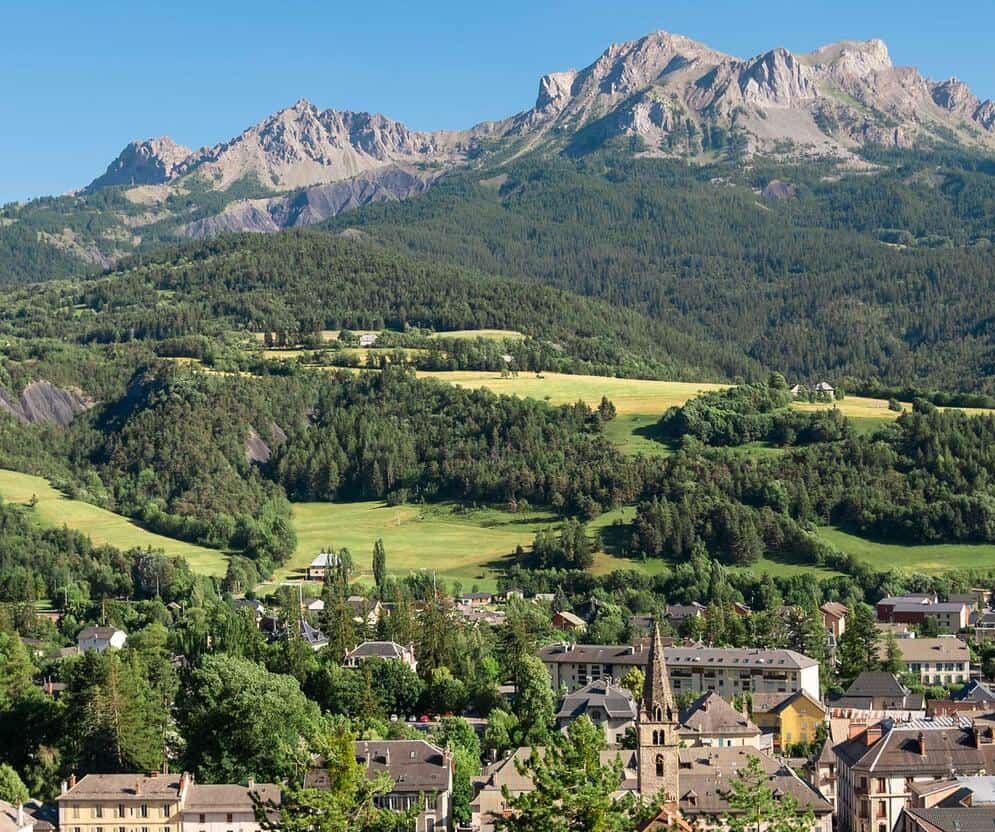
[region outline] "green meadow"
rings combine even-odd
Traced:
[[[223,552],[173,539],[144,529],[128,518],[79,500],[68,499],[43,478],[9,470],[0,470],[0,497],[11,503],[28,504],[33,498],[37,498],[33,513],[40,524],[57,527],[65,526],[88,535],[95,544],[112,546],[124,550],[134,548],[147,548],[162,549],[167,555],[184,557],[195,572],[211,575],[225,575],[227,560]]]

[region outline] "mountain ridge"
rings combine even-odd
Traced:
[[[940,128],[952,129],[963,142],[995,149],[995,101],[982,101],[957,77],[932,82],[912,67],[895,67],[882,39],[838,41],[803,54],[779,46],[743,60],[682,35],[661,31],[608,47],[587,67],[550,72],[539,79],[535,105],[523,112],[456,131],[412,131],[402,123],[379,113],[323,110],[304,98],[262,119],[228,141],[191,152],[166,138],[132,141],[89,189],[124,183],[158,185],[198,173],[215,189],[223,189],[247,174],[256,176],[264,186],[280,191],[340,181],[392,164],[450,166],[468,161],[485,140],[521,140],[528,148],[607,118],[606,138],[622,135],[638,136],[650,144],[646,152],[695,156],[710,149],[710,142],[685,135],[708,126],[744,131],[747,154],[773,152],[775,144],[788,140],[800,145],[802,152],[849,157],[854,149],[866,143],[911,146],[917,139],[938,138]],[[792,111],[793,122],[782,119],[766,126],[771,110]]]

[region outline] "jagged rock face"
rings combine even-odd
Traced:
[[[522,137],[535,144],[538,137],[553,141],[579,130],[586,130],[584,147],[620,135],[640,136],[648,153],[694,154],[706,148],[692,137],[706,129],[737,130],[751,152],[780,152],[784,146],[792,146],[803,155],[850,155],[855,147],[868,143],[909,146],[921,139],[949,138],[952,130],[963,143],[995,147],[989,135],[995,124],[995,105],[981,105],[965,84],[954,79],[940,83],[928,81],[912,68],[893,67],[886,45],[881,40],[839,42],[800,56],[780,47],[746,61],[723,54],[682,36],[659,33],[609,48],[587,68],[543,76],[535,107],[505,122],[505,134]]]
[[[102,176],[89,185],[89,190],[116,185],[158,185],[192,177],[218,191],[248,177],[276,193],[354,178],[361,174],[400,164],[449,164],[461,161],[469,146],[463,133],[417,133],[382,115],[328,110],[322,111],[303,98],[291,107],[278,111],[229,141],[193,152],[165,138],[130,143]]]
[[[168,137],[162,137],[139,141],[131,141],[108,167],[106,172],[87,187],[92,190],[117,185],[153,185],[167,182],[175,176],[183,163],[192,154],[190,149],[178,144]]]
[[[71,423],[75,417],[94,406],[96,401],[79,390],[61,388],[45,380],[30,382],[17,397],[4,388],[0,388],[0,410],[6,411],[22,422],[33,424],[50,424],[65,426]]]
[[[812,79],[812,71],[797,60],[791,53],[784,49],[776,49],[747,64],[739,74],[739,85],[745,102],[758,105],[786,107],[798,101],[806,101],[814,98],[819,94]]]
[[[995,151],[995,102],[981,101],[960,80],[930,81],[913,68],[895,67],[882,40],[841,41],[801,55],[780,47],[747,59],[727,55],[681,35],[657,32],[630,42],[611,45],[588,67],[551,73],[540,78],[535,107],[503,120],[483,123],[464,131],[417,132],[383,115],[320,109],[303,99],[259,122],[227,142],[192,152],[166,138],[131,143],[90,188],[118,185],[155,186],[129,192],[137,204],[156,205],[155,221],[164,220],[191,238],[240,229],[264,232],[316,223],[370,202],[405,198],[422,192],[445,172],[492,150],[516,155],[536,148],[581,155],[617,138],[649,155],[701,157],[766,155],[795,158],[834,156],[846,162],[860,162],[855,151],[868,144],[911,148],[920,142],[952,142]],[[219,191],[246,179],[263,188],[263,198],[234,200],[211,215],[194,221],[167,204],[167,197],[208,187]],[[85,256],[106,264],[118,254],[114,249]],[[70,234],[51,239],[52,245],[73,246]]]
[[[187,237],[198,238],[231,231],[271,232],[287,228],[314,225],[348,210],[370,203],[402,199],[426,190],[438,176],[392,166],[364,173],[350,179],[309,188],[295,195],[267,199],[243,200],[231,203],[219,214],[193,222],[186,229]]]
[[[981,104],[973,115],[973,119],[985,129],[991,131],[995,131],[995,103],[990,98]]]
[[[434,162],[459,156],[452,135],[418,133],[408,130],[404,125],[380,115],[323,110],[302,99],[292,107],[280,111],[247,130],[231,141],[200,152],[185,164],[183,173],[196,173],[217,188],[223,188],[246,176],[255,176],[264,187],[279,191],[349,179],[362,173],[398,163]]]
[[[931,92],[933,101],[942,109],[972,118],[981,103],[965,83],[956,78],[951,78],[946,81],[934,85]]]

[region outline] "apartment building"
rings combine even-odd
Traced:
[[[791,650],[767,650],[748,648],[716,648],[695,646],[665,648],[665,656],[670,682],[675,695],[690,692],[698,694],[714,691],[728,699],[742,692],[773,693],[786,693],[803,690],[816,700],[820,699],[819,666],[815,660]],[[620,678],[633,666],[645,669],[650,653],[640,643],[634,646],[620,645],[594,645],[559,643],[543,647],[538,653],[547,668],[553,688],[572,692],[600,678]]]
[[[922,624],[927,618],[934,619],[941,633],[956,633],[967,627],[970,619],[971,606],[962,600],[940,602],[935,594],[912,594],[901,596],[891,596],[881,599],[876,605],[877,620],[881,622],[893,623]]]
[[[253,794],[264,804],[279,804],[281,795],[279,787],[272,784],[256,784],[250,781],[249,786],[233,785],[207,785],[193,784],[181,810],[181,832],[258,832],[260,825],[257,819]]]
[[[224,785],[197,785],[190,774],[90,774],[77,781],[73,776],[65,783],[57,800],[59,812],[59,828],[67,832],[258,832],[259,828],[251,795],[256,794],[263,802],[279,803],[280,789],[274,784]]]
[[[902,639],[897,641],[902,657],[909,672],[918,676],[924,685],[948,685],[966,683],[970,678],[970,651],[966,644],[956,637],[948,637]],[[882,657],[887,645],[881,645]]]
[[[975,774],[995,770],[995,743],[991,729],[956,723],[949,720],[917,720],[899,723],[888,720],[869,726],[851,724],[849,738],[833,748],[837,761],[837,828],[843,832],[892,832],[903,810],[911,804],[917,785],[948,778],[954,770],[959,774]]]
[[[162,774],[149,775],[127,774],[88,774],[78,781],[73,777],[63,784],[62,792],[57,799],[59,810],[59,828],[68,832],[181,832],[181,810],[193,781],[188,774]]]
[[[395,741],[359,741],[355,743],[355,757],[371,778],[385,772],[395,784],[390,793],[375,797],[376,805],[398,811],[405,811],[416,805],[420,810],[413,827],[413,832],[450,832],[454,829],[452,817],[453,761],[449,752],[423,740],[399,740]],[[319,767],[309,771],[305,779],[305,785],[310,788],[330,788],[329,771]]]

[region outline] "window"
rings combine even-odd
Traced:
[[[102,805],[98,804],[94,806],[94,818],[103,818],[103,809]],[[99,832],[99,827],[97,831]]]
[[[140,816],[143,818],[147,818],[149,815],[148,808],[148,804],[141,804],[140,809]],[[143,832],[147,829],[147,827],[143,827]]]
[[[655,763],[656,772],[656,776],[661,778],[664,776],[665,768],[665,764],[664,759],[662,755],[657,755]]]
[[[123,804],[119,804],[117,808],[117,817],[121,818],[125,818],[125,807]]]
[[[877,778],[877,784],[876,788],[878,793],[883,793],[887,791],[886,786],[886,782],[885,778]]]
[[[226,816],[226,822],[228,823],[232,823],[233,821],[233,817],[232,813],[228,813]]]
[[[206,815],[202,813],[199,816],[199,823],[202,824],[206,823]]]

